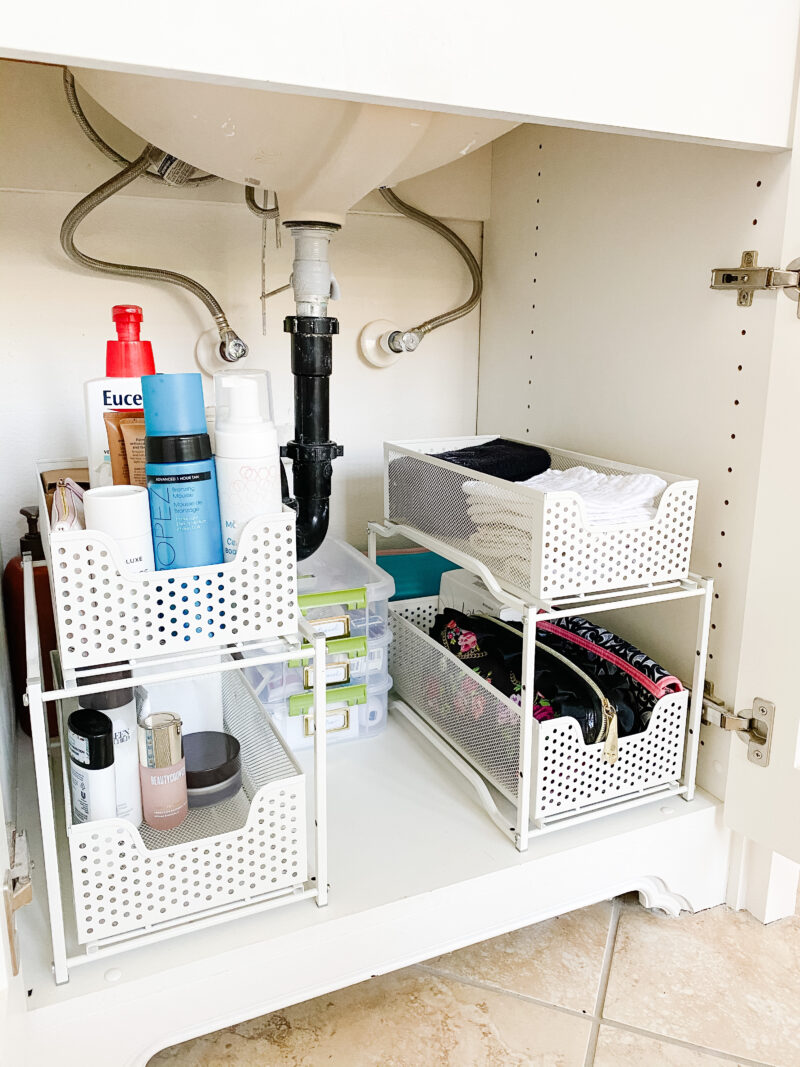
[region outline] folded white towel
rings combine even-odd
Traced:
[[[515,525],[518,521],[532,520],[534,514],[534,502],[521,493],[517,492],[510,486],[508,490],[486,482],[468,481],[463,484],[463,491],[467,497],[469,514],[475,522],[508,522]]]
[[[488,503],[469,504],[469,516],[477,524],[500,524],[505,523],[524,528],[531,529],[534,516],[534,509],[516,509],[506,504],[498,502],[494,504]]]
[[[588,522],[593,525],[607,525],[617,523],[635,524],[653,521],[657,512],[656,501],[668,484],[658,476],[649,474],[607,475],[579,465],[563,471],[551,469],[518,484],[532,487],[545,492],[573,491],[581,497]],[[529,532],[533,506],[511,487],[507,489],[487,482],[467,481],[463,487],[468,500],[470,518],[479,525],[503,524]]]
[[[485,526],[472,534],[468,542],[470,548],[478,558],[486,562],[505,578],[526,586],[530,579],[531,557],[531,530],[524,531],[517,527],[507,526]]]

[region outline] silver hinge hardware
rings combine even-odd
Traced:
[[[793,260],[785,270],[769,267],[758,267],[758,252],[754,250],[742,252],[741,262],[738,267],[716,268],[712,270],[711,289],[737,292],[737,306],[748,307],[752,305],[754,291],[782,290],[792,299],[796,301],[800,298],[800,259]],[[798,306],[798,317],[800,317],[800,300]]]
[[[703,704],[703,723],[716,726],[728,731],[735,732],[748,746],[748,761],[765,768],[769,763],[775,712],[775,705],[770,701],[756,698],[753,703],[752,711],[737,713],[730,712],[722,706],[706,699]]]
[[[3,883],[3,893],[8,937],[11,953],[12,973],[15,977],[19,972],[20,960],[15,918],[15,913],[20,908],[31,903],[33,898],[33,889],[30,876],[30,863],[27,839],[24,831],[12,831],[11,848],[11,868],[6,872]]]

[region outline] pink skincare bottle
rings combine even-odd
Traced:
[[[182,824],[187,815],[187,790],[182,739],[182,724],[179,716],[171,712],[159,712],[147,715],[141,721],[138,728],[138,741],[143,814],[145,823],[154,829],[169,830]]]

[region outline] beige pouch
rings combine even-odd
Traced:
[[[51,520],[51,532],[55,533],[85,528],[83,500],[83,490],[71,477],[57,481],[53,497]]]

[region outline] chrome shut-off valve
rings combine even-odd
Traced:
[[[220,341],[219,351],[221,358],[226,361],[232,363],[237,362],[247,356],[249,349],[246,343],[234,333],[232,332]]]

